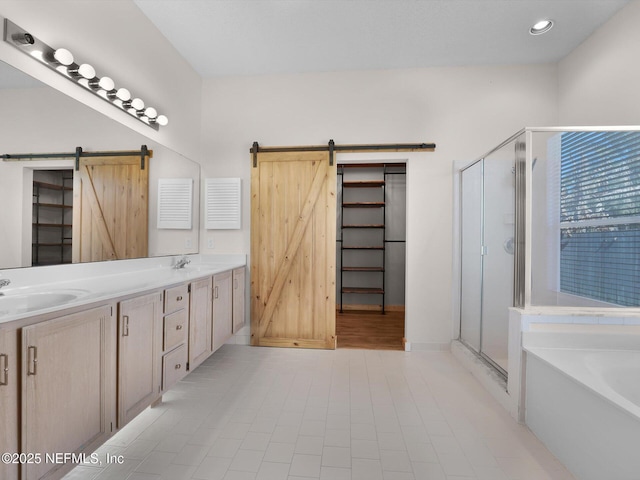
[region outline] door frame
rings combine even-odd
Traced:
[[[411,240],[409,233],[411,228],[409,221],[410,214],[413,210],[412,205],[410,201],[412,166],[416,162],[424,162],[428,152],[406,152],[336,152],[336,164],[375,163],[406,163],[406,209],[405,213],[406,219],[405,250],[405,316],[404,321],[405,351],[411,351],[411,341],[412,315],[419,315],[412,312],[418,311],[413,302],[419,302],[420,297],[411,293],[410,270],[409,266],[412,265],[413,252],[412,247],[416,246]]]

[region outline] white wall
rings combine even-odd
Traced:
[[[640,1],[635,0],[620,11],[563,60],[559,64],[559,125],[640,125],[640,63],[637,56],[640,51]]]
[[[84,1],[62,0],[3,0],[0,4],[0,22],[6,17],[52,47],[69,49],[77,59],[93,65],[99,75],[107,75],[114,79],[116,86],[123,86],[169,117],[169,125],[156,131],[39,63],[4,41],[0,41],[0,60],[12,65],[148,137],[197,161],[199,150],[199,130],[201,77],[197,74],[131,0],[88,0]]]
[[[222,78],[204,80],[202,109],[203,177],[241,177],[243,181],[243,223],[241,231],[205,232],[201,237],[201,253],[250,253],[250,157],[249,150],[254,140],[265,146],[323,144],[332,138],[339,144],[360,143],[433,142],[437,144],[436,152],[425,155],[424,162],[411,161],[407,181],[407,257],[412,259],[408,268],[407,311],[411,313],[406,332],[407,338],[415,347],[442,348],[453,337],[451,294],[452,290],[453,230],[452,210],[453,188],[452,163],[457,160],[471,160],[483,154],[526,125],[557,124],[556,69],[554,65],[535,66],[438,68],[380,71]],[[214,251],[206,248],[208,238],[214,239]]]

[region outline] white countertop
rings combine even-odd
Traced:
[[[244,266],[246,262],[245,255],[190,255],[185,257],[192,261],[183,268],[177,269],[173,266],[182,256],[103,262],[89,264],[67,265],[6,270],[0,272],[0,278],[9,278],[12,283],[0,290],[0,325],[29,317],[82,306],[135,294],[162,289]]]

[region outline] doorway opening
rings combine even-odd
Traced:
[[[73,186],[73,169],[58,170],[33,170],[32,233],[32,266],[66,264],[72,262]]]
[[[345,163],[337,165],[337,260],[337,294],[336,331],[338,348],[359,348],[404,350],[405,327],[406,189],[406,163]]]

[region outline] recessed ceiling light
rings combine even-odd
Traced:
[[[553,27],[554,23],[551,19],[544,19],[546,20],[541,20],[534,24],[530,29],[530,35],[538,35],[543,34],[549,31]]]

